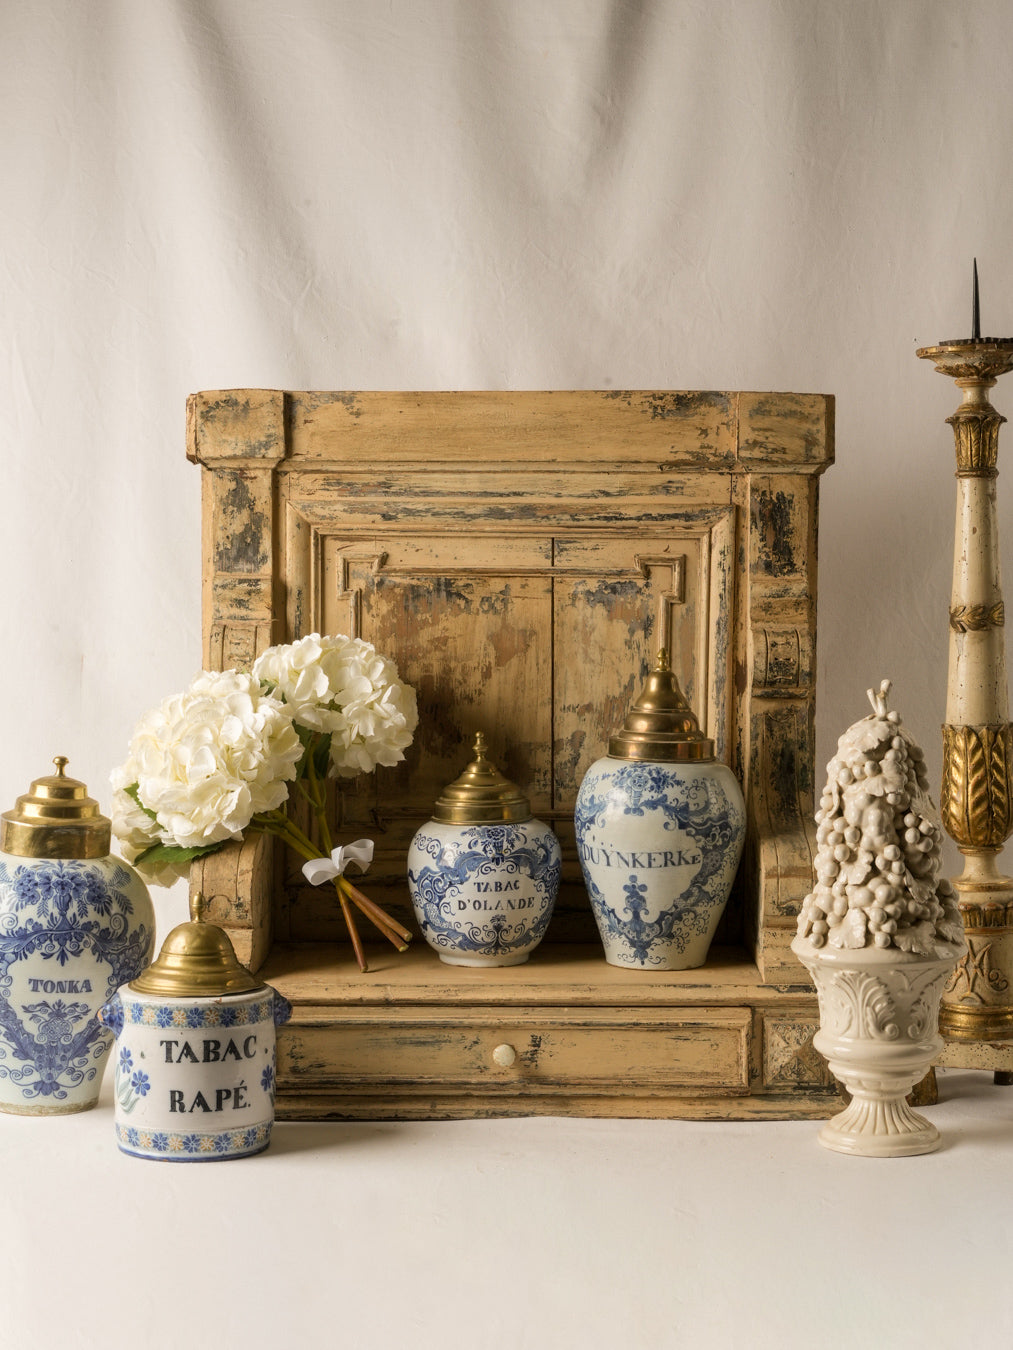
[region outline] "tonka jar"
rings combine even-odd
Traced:
[[[527,797],[488,761],[484,735],[475,735],[474,758],[459,779],[450,784],[436,803],[433,818],[417,831],[408,852],[409,892],[424,938],[446,964],[466,966],[506,966],[524,963],[544,936],[555,902],[560,880],[560,847],[550,827],[533,817]]]
[[[122,988],[101,1010],[101,1018],[115,1035],[115,1133],[120,1150],[133,1156],[179,1162],[226,1160],[259,1153],[268,1147],[274,1118],[276,1027],[291,1015],[290,1003],[240,964],[226,932],[202,920],[203,898],[197,895],[191,903],[191,920],[170,931],[158,957],[142,975]]]
[[[39,778],[0,821],[0,1111],[17,1114],[47,1115],[77,1112],[95,1106],[112,1037],[99,1020],[97,1012],[122,982],[138,976],[151,958],[155,938],[154,910],[145,884],[132,866],[110,853],[111,825],[83,783],[66,775],[67,758],[55,758],[56,774]]]
[[[610,739],[608,755],[592,763],[579,788],[575,814],[576,843],[588,894],[609,964],[628,968],[683,969],[702,966],[729,896],[743,846],[746,815],[741,791],[732,770],[715,758],[713,741],[702,735],[663,650],[623,728]]]

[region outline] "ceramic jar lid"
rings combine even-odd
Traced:
[[[99,812],[97,801],[90,797],[84,783],[65,775],[67,757],[59,756],[53,760],[58,773],[34,780],[28,793],[18,798],[15,807],[0,817],[0,850],[16,856],[59,859],[91,859],[108,856],[111,844],[111,822]]]
[[[609,739],[609,755],[614,758],[644,761],[709,761],[715,758],[713,741],[700,731],[698,720],[690,708],[670,667],[667,651],[662,649],[639,697],[632,706],[622,729]]]
[[[203,922],[204,897],[198,894],[190,900],[191,920],[175,927],[166,938],[159,955],[129,986],[133,991],[171,997],[213,997],[251,992],[267,987],[241,964],[226,933],[216,925]]]
[[[499,772],[486,757],[487,744],[482,732],[475,735],[474,746],[475,757],[459,778],[447,787],[436,803],[433,818],[438,822],[456,824],[490,824],[523,822],[532,818],[529,800],[516,785]]]

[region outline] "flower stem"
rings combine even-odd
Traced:
[[[312,808],[320,834],[319,846],[282,810],[261,813],[250,825],[283,840],[304,860],[311,861],[321,857],[321,846],[329,854],[332,850],[331,834],[326,816],[326,788],[315,772],[311,754],[307,775],[309,782],[303,789],[303,794]],[[369,969],[356,923],[352,905],[400,952],[406,951],[413,935],[411,931],[401,925],[379,905],[367,897],[342,875],[334,879],[335,888],[359,968],[364,972]]]
[[[402,951],[407,949],[413,934],[398,923],[381,907],[367,897],[343,875],[341,880],[350,900]]]

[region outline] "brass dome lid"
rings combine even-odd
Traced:
[[[714,759],[714,742],[700,731],[698,720],[690,708],[670,667],[667,651],[662,649],[639,697],[632,706],[622,729],[610,738],[608,754],[615,758],[644,761],[708,761]]]
[[[478,732],[474,740],[475,757],[457,780],[450,784],[436,802],[433,818],[440,823],[465,824],[516,823],[530,819],[532,815],[528,798],[486,758],[487,744],[483,733]]]
[[[247,993],[266,987],[239,962],[231,942],[226,933],[216,925],[202,921],[205,904],[203,895],[197,894],[190,901],[191,920],[175,927],[166,937],[159,955],[128,987],[134,991],[172,997],[209,997]]]
[[[89,796],[85,784],[65,775],[67,757],[57,755],[53,762],[57,768],[57,773],[34,780],[28,793],[18,798],[15,807],[0,817],[0,850],[16,856],[57,859],[91,859],[108,856],[111,844],[111,822],[100,813],[97,801]]]

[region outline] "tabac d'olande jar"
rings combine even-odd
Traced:
[[[458,779],[447,787],[435,805],[433,818],[418,830],[408,852],[408,875],[411,897],[423,936],[445,963],[466,966],[505,966],[523,963],[545,935],[558,892],[561,865],[559,842],[549,827],[533,817],[527,797],[487,759],[484,735],[475,735],[473,760]]]

